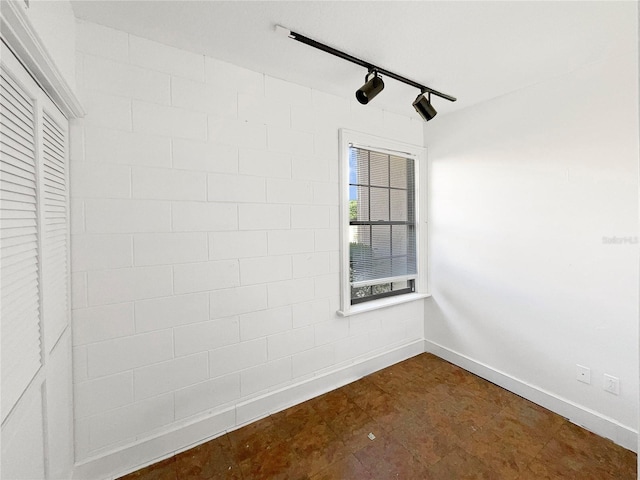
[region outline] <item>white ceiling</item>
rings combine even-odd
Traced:
[[[633,47],[636,40],[637,15],[635,2],[550,2],[364,1],[275,1],[259,2],[237,1],[106,1],[72,1],[76,17],[181,48],[210,56],[277,77],[349,98],[364,81],[365,69],[275,33],[274,26],[278,24],[448,94],[458,97],[457,103],[435,98],[432,103],[441,114],[471,105],[544,80]],[[388,78],[385,90],[371,104],[401,114],[416,116],[411,104],[418,91]]]

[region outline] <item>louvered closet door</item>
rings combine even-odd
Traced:
[[[1,68],[0,91],[0,246],[1,292],[0,296],[1,336],[2,420],[6,417],[41,365],[39,302],[38,213],[36,151],[36,120],[34,103],[26,91],[4,68]]]
[[[68,323],[68,298],[67,293],[68,265],[67,261],[68,243],[67,179],[68,179],[65,147],[67,135],[63,117],[56,111],[44,110],[42,120],[42,171],[41,193],[42,225],[41,229],[43,254],[43,291],[44,337],[48,352],[52,349]]]

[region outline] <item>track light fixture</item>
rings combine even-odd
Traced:
[[[436,116],[437,112],[430,102],[431,100],[431,94],[427,92],[421,92],[418,96],[413,103],[413,106],[420,116],[426,121],[428,121],[432,119]],[[428,97],[425,97],[425,93],[427,93]]]
[[[383,75],[419,89],[420,93],[413,103],[415,109],[426,122],[430,120],[438,113],[431,104],[431,94],[445,99],[452,102],[457,100],[455,97],[442,93],[411,80],[390,71],[384,69],[334,48],[316,41],[312,39],[281,26],[277,25],[275,27],[276,32],[287,36],[290,38],[368,69],[368,73],[365,78],[365,83],[361,88],[356,91],[356,97],[359,102],[366,105],[377,95],[384,89],[384,82],[377,74]]]
[[[373,70],[368,73],[365,77],[365,84],[361,88],[357,90],[355,95],[359,103],[365,105],[369,103],[374,97],[384,89],[384,83],[382,78],[378,77],[377,70]]]

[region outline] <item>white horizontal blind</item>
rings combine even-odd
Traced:
[[[41,366],[40,331],[38,229],[36,158],[35,107],[31,98],[12,78],[3,67],[0,71],[0,178],[1,304],[0,308],[1,324],[1,336],[2,420],[6,417]]]
[[[42,193],[41,204],[43,212],[42,218],[43,254],[43,302],[45,341],[48,349],[52,348],[68,323],[68,299],[67,290],[68,266],[67,259],[68,245],[67,226],[68,222],[67,201],[67,168],[65,159],[66,131],[56,123],[52,115],[44,110],[42,120]]]
[[[350,251],[350,282],[352,287],[395,282],[414,279],[417,275],[416,252],[415,191],[415,167],[413,159],[351,146],[349,150],[349,194],[350,208],[349,231]]]

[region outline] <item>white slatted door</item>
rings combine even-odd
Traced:
[[[54,480],[71,477],[73,461],[71,355],[69,264],[69,212],[68,121],[2,39],[0,43],[0,350],[1,389],[0,468],[2,478]]]
[[[3,66],[0,70],[0,204],[0,264],[1,290],[0,297],[1,335],[2,421],[6,417],[42,365],[40,341],[39,264],[37,193],[36,130],[35,104],[26,91]]]
[[[67,286],[68,272],[68,177],[66,155],[67,135],[64,118],[56,111],[44,110],[42,118],[42,126],[41,201],[40,206],[42,214],[41,219],[42,225],[41,230],[43,254],[43,290],[44,336],[47,352],[50,352],[68,324],[68,290]]]

